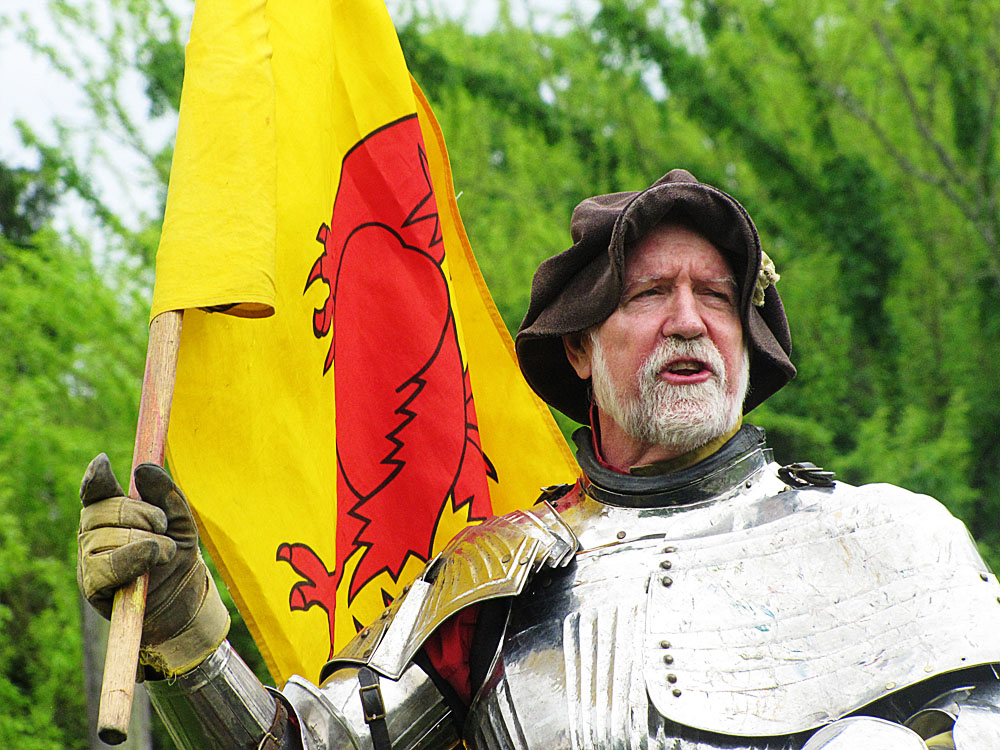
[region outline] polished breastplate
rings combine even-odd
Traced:
[[[465,737],[472,748],[619,748],[795,750],[819,726],[935,676],[1000,660],[1000,586],[981,560],[963,525],[932,499],[887,485],[790,488],[758,451],[748,453],[713,477],[715,496],[663,507],[616,507],[583,494],[558,510],[580,540],[581,550],[569,568],[542,572],[516,600],[493,671],[470,708]]]

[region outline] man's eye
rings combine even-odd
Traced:
[[[657,288],[649,288],[637,292],[633,294],[632,299],[636,299],[644,297],[649,297],[658,295],[662,292]]]
[[[732,304],[733,301],[731,296],[728,292],[716,290],[708,289],[705,293],[709,296],[726,302]]]

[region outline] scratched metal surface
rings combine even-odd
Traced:
[[[811,730],[928,677],[1000,659],[1000,586],[980,559],[964,527],[934,500],[886,485],[788,490],[770,466],[716,499],[681,508],[639,510],[602,506],[590,499],[560,510],[583,544],[575,565],[566,571],[543,571],[517,601],[503,652],[503,676],[491,690],[502,694],[503,712],[488,689],[474,709],[472,720],[498,726],[503,716],[516,718],[513,744],[484,742],[483,747],[528,747],[773,748],[800,748]]]

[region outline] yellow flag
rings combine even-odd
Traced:
[[[410,79],[387,10],[379,0],[197,0],[187,58],[180,122],[160,248],[152,314],[186,308],[168,446],[170,469],[193,503],[206,542],[277,681],[297,672],[314,679],[326,658],[379,612],[462,525],[533,503],[539,486],[573,479],[576,467],[550,416],[519,377],[511,343],[479,274],[458,214],[443,138],[424,99]]]

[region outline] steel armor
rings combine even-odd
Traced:
[[[392,748],[451,748],[461,735],[471,749],[824,750],[877,746],[889,750],[936,747],[934,737],[951,736],[958,750],[1000,746],[1000,683],[991,665],[1000,661],[1000,584],[982,561],[965,527],[935,500],[889,485],[854,486],[824,481],[822,471],[783,472],[766,451],[760,430],[747,426],[709,464],[662,478],[642,477],[638,493],[627,475],[614,487],[600,471],[591,471],[566,495],[463,531],[373,628],[364,631],[329,665],[321,688],[294,677],[282,693],[301,723],[304,748],[374,747],[359,692],[358,669],[374,671]],[[463,721],[412,659],[434,628],[463,606],[499,597],[511,599],[510,613],[486,678]]]

